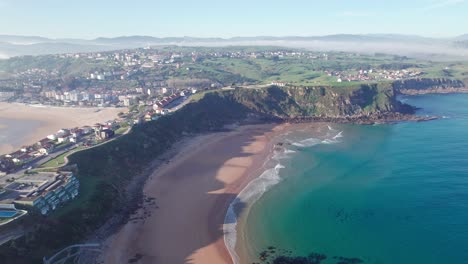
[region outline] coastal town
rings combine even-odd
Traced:
[[[254,49],[217,48],[219,49],[161,48],[148,47],[143,49],[136,49],[107,52],[98,52],[49,55],[33,58],[19,58],[15,70],[9,71],[9,65],[0,80],[0,101],[57,106],[84,107],[126,107],[161,100],[167,95],[179,93],[183,90],[199,90],[214,89],[228,86],[266,84],[273,82],[287,83],[293,85],[297,83],[297,77],[283,76],[270,68],[277,64],[296,63],[298,68],[297,75],[303,75],[303,81],[319,84],[347,82],[364,82],[393,81],[424,76],[424,71],[418,64],[401,62],[408,58],[398,56],[394,58],[396,62],[390,65],[379,63],[385,59],[385,55],[363,56],[359,54],[337,53],[330,52],[326,53],[282,48]],[[266,73],[270,72],[271,78],[253,78],[250,68],[258,70],[258,66],[264,68]],[[343,62],[339,64],[333,63],[338,60]]]
[[[196,90],[184,91],[164,97],[160,100],[155,101],[151,100],[140,102],[139,107],[125,113],[121,112],[119,116],[112,120],[81,127],[62,129],[52,134],[46,136],[35,144],[28,146],[24,146],[14,152],[0,156],[0,173],[10,173],[21,168],[29,167],[32,162],[38,163],[36,160],[57,152],[77,146],[91,147],[106,141],[117,135],[123,134],[133,126],[149,121],[157,120],[159,116],[168,114],[181,104],[187,101],[190,95],[196,93]]]
[[[416,78],[424,73],[420,72],[422,71],[404,69],[400,70],[378,70],[371,69],[367,70],[343,71],[324,71],[329,76],[335,76],[338,83],[345,82],[351,82],[374,81],[391,81],[402,80],[412,78]]]
[[[207,58],[236,58],[267,57],[304,56],[305,54],[290,53],[282,51],[250,53],[240,52],[182,52],[164,51],[149,49],[136,49],[116,52],[51,55],[53,60],[81,60],[93,63],[97,66],[91,71],[81,71],[67,79],[57,70],[48,71],[41,68],[30,68],[13,74],[7,79],[0,79],[0,100],[37,104],[63,106],[128,107],[145,100],[162,99],[165,95],[178,93],[182,89],[197,90],[219,88],[224,85],[219,82],[211,82],[207,80],[196,81],[192,83],[182,83],[172,82],[167,78],[171,72],[181,69],[189,72],[191,68],[182,68],[191,63],[195,63]]]
[[[44,135],[44,138],[31,145],[24,146],[13,152],[0,156],[0,227],[7,225],[5,230],[9,230],[9,224],[22,217],[32,210],[43,215],[48,215],[61,208],[65,204],[79,195],[79,179],[73,175],[74,168],[67,165],[67,156],[77,152],[104,144],[126,134],[134,127],[150,121],[156,121],[160,116],[168,115],[190,101],[190,96],[197,90],[191,89],[166,96],[156,101],[146,101],[137,108],[130,111],[123,111],[114,119],[86,126],[71,128],[64,128],[48,135]],[[0,245],[16,237],[14,236],[1,236],[4,232],[0,232]]]

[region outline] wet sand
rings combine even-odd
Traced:
[[[92,125],[98,122],[103,122],[116,118],[118,113],[128,111],[124,108],[80,108],[58,107],[38,107],[15,103],[11,104],[2,102],[0,105],[0,118],[18,120],[23,120],[24,122],[33,121],[41,123],[37,127],[20,135],[21,140],[15,140],[15,144],[0,144],[0,154],[5,154],[15,150],[22,146],[33,144],[51,134],[63,128],[71,128],[88,125]],[[0,131],[8,129],[8,127],[2,127]]]
[[[232,263],[230,256],[224,244],[223,229],[224,218],[229,204],[237,195],[254,177],[258,176],[264,162],[271,152],[274,146],[271,139],[287,125],[254,125],[241,127],[231,132],[216,133],[197,137],[181,148],[178,154],[168,163],[157,169],[147,181],[143,190],[146,197],[155,199],[153,203],[147,203],[114,235],[105,242],[102,260],[106,263],[127,263],[133,259],[134,263]]]

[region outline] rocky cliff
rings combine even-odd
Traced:
[[[412,79],[393,82],[393,86],[396,92],[403,94],[415,95],[416,94],[442,93],[455,93],[468,92],[468,88],[463,81],[443,78],[419,78],[415,79]]]
[[[414,112],[413,108],[400,102],[396,99],[396,95],[391,84],[364,84],[362,85],[339,87],[325,87],[321,86],[315,87],[272,87],[261,89],[237,89],[233,91],[225,92],[226,96],[239,103],[254,112],[269,116],[287,119],[310,117],[335,118],[354,117],[363,117],[380,114],[391,113],[395,113],[410,114]]]

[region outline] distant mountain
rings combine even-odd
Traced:
[[[228,41],[231,39],[213,38],[207,38],[185,37],[168,37],[162,38],[147,36],[121,36],[123,37],[105,38],[99,38],[92,40],[92,42],[101,43],[111,44],[115,45],[130,44],[142,43],[147,44],[158,44],[170,43],[193,42],[219,42]]]
[[[161,45],[206,46],[251,45],[272,45],[321,50],[332,50],[358,52],[381,52],[406,55],[419,54],[452,54],[456,56],[468,56],[467,51],[455,52],[450,49],[467,49],[462,40],[468,40],[468,34],[451,39],[441,39],[424,37],[413,35],[385,34],[364,34],[360,35],[346,34],[336,34],[323,36],[285,36],[281,37],[271,36],[219,38],[175,37],[166,37],[162,38],[149,36],[124,36],[108,38],[103,37],[90,40],[80,39],[52,39],[34,36],[22,36],[0,35],[0,58],[15,56],[84,52],[105,51]]]
[[[123,36],[119,37],[109,38],[105,38],[103,37],[94,39],[92,42],[101,43],[111,44],[122,43],[152,43],[160,41],[160,38],[153,37],[149,36]]]
[[[23,45],[39,43],[45,42],[49,42],[51,40],[43,37],[33,36],[22,36],[4,35],[0,35],[0,42],[3,42],[12,44]]]
[[[285,41],[326,41],[348,42],[365,41],[375,42],[396,41],[439,41],[439,39],[427,38],[419,36],[408,35],[386,34],[365,34],[361,35],[345,34],[334,34],[336,35],[314,36],[292,36],[276,37],[270,36],[248,37],[236,37],[228,39],[223,39],[226,41]]]

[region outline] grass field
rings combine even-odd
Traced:
[[[84,149],[87,147],[81,146],[78,147],[72,150],[66,152],[60,155],[53,159],[52,159],[45,163],[41,164],[42,165],[38,168],[46,168],[63,166],[65,163],[65,157],[71,154]]]
[[[214,92],[216,92],[216,90],[209,90],[205,91],[199,92],[191,96],[192,103],[193,102],[194,102],[198,101],[203,98],[206,94]]]
[[[360,82],[338,83],[336,76],[328,76],[326,71],[332,72],[336,71],[355,74],[361,69],[366,70],[370,69],[395,71],[403,69],[422,72],[420,77],[431,78],[444,78],[464,80],[468,78],[468,62],[438,62],[424,61],[387,55],[380,55],[376,56],[344,53],[330,53],[327,57],[299,58],[295,57],[275,58],[211,58],[195,63],[187,63],[186,67],[177,71],[176,76],[181,79],[202,78],[212,79],[225,85],[268,84],[278,81],[300,86],[336,86],[346,86],[358,84]],[[368,81],[363,83],[371,83],[375,81]]]
[[[126,127],[122,127],[118,128],[115,132],[116,135],[121,135],[123,134],[129,129],[127,125]]]

